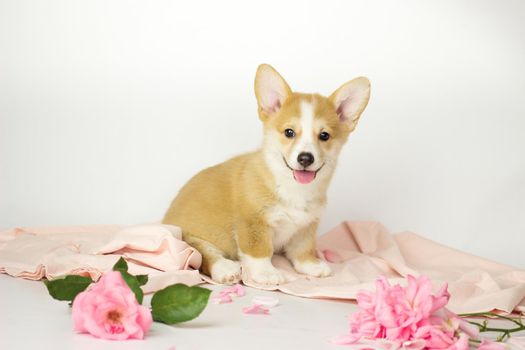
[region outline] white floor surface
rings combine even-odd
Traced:
[[[171,326],[155,323],[145,339],[141,341],[110,341],[98,339],[86,334],[78,334],[72,330],[71,311],[66,302],[55,301],[49,296],[43,283],[18,279],[5,275],[0,275],[0,349],[55,349],[77,349],[88,350],[106,349],[119,350],[148,349],[167,350],[174,346],[178,350],[263,349],[267,350],[282,349],[335,349],[344,350],[345,346],[332,345],[329,340],[334,336],[343,334],[349,329],[346,316],[356,309],[355,305],[349,302],[308,299],[290,296],[277,292],[266,292],[246,287],[247,294],[243,297],[237,298],[230,304],[209,304],[202,314],[196,319],[182,324]],[[270,310],[270,316],[242,314],[242,308],[251,304],[252,298],[257,295],[271,295],[280,299],[280,305]],[[215,291],[223,288],[222,286],[206,286]],[[143,305],[149,305],[151,299],[147,295]]]

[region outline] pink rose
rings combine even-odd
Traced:
[[[465,350],[465,344],[468,344],[468,337],[460,336],[460,331],[470,336],[477,336],[476,330],[456,315],[445,308],[450,297],[445,284],[436,295],[432,294],[432,286],[430,281],[427,277],[423,276],[417,278],[409,275],[407,279],[407,286],[390,285],[386,278],[380,277],[376,282],[376,288],[375,292],[367,291],[360,291],[356,298],[360,310],[349,317],[350,328],[348,336],[338,338],[337,342],[349,344],[364,340],[384,339],[400,346],[397,347],[420,347],[423,343],[425,348],[436,349]]]
[[[150,310],[146,307],[139,304],[138,303],[134,294],[123,279],[119,271],[112,271],[103,275],[97,283],[90,285],[87,290],[77,295],[73,301],[72,312],[75,330],[85,333],[89,333],[100,338],[114,340],[139,339],[143,339],[150,328],[152,323],[152,318]]]

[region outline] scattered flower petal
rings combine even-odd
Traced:
[[[226,295],[221,295],[215,296],[211,298],[212,303],[217,304],[230,303],[232,302],[232,298],[231,297],[229,294],[224,294]]]
[[[244,287],[240,284],[237,284],[231,287],[228,287],[219,292],[219,294],[211,299],[214,304],[231,303],[232,301],[232,296],[234,296],[241,297],[245,295],[245,291]]]
[[[227,294],[234,295],[238,297],[241,297],[245,295],[245,291],[244,287],[240,284],[236,284],[236,285],[223,289],[220,293],[221,294]]]
[[[342,257],[336,252],[330,249],[323,249],[322,252],[324,259],[328,262],[334,263],[338,263],[343,261]]]
[[[358,342],[361,338],[359,335],[355,334],[346,334],[348,335],[343,335],[332,338],[331,341],[333,344],[340,345],[345,345],[354,344]]]
[[[245,295],[245,290],[244,286],[240,284],[237,284],[231,288],[235,291],[235,294],[239,297],[241,297]]]
[[[367,339],[362,339],[357,341],[351,336],[342,336],[332,339],[332,343],[339,345],[346,345],[348,349],[363,350],[367,349],[376,350],[421,350],[425,349],[426,342],[422,340],[407,341],[402,343],[397,341],[393,341],[384,339],[377,339],[373,340]]]
[[[492,341],[487,339],[483,339],[481,342],[481,343],[478,348],[478,350],[502,350],[506,349],[506,348],[503,343],[497,342]]]
[[[243,313],[247,314],[251,314],[268,315],[269,313],[269,309],[261,305],[256,304],[251,306],[250,306],[242,309]]]

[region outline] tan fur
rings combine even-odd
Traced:
[[[316,241],[315,239],[317,231],[318,225],[318,221],[316,221],[309,226],[301,228],[299,232],[294,236],[292,238],[288,244],[287,248],[286,253],[287,258],[293,262],[297,262],[316,261],[317,259],[315,252],[316,245]]]
[[[271,240],[265,232],[264,208],[272,206],[277,200],[272,190],[275,186],[273,177],[265,165],[260,152],[255,152],[238,156],[218,165],[205,169],[192,178],[182,189],[172,203],[162,222],[177,225],[183,229],[183,238],[187,241],[197,238],[209,242],[221,251],[224,257],[234,260],[238,260],[238,252],[237,241],[242,251],[255,257],[272,255]],[[203,252],[209,249],[209,245],[196,243],[194,239],[192,244],[204,254],[203,270],[208,274],[211,266],[217,257]]]
[[[294,222],[304,222],[304,226],[297,226],[281,249],[299,271],[304,270],[300,265],[305,262],[320,263],[315,254],[315,238],[321,210],[326,200],[326,191],[336,163],[336,156],[355,125],[364,107],[360,108],[357,116],[352,116],[348,122],[341,122],[336,104],[338,92],[344,85],[328,98],[315,94],[294,93],[280,75],[268,65],[261,65],[257,73],[255,87],[259,108],[259,116],[264,125],[265,141],[261,150],[241,155],[215,166],[205,169],[193,177],[180,191],[172,203],[162,222],[182,227],[183,238],[203,254],[202,272],[211,275],[214,264],[225,259],[240,260],[245,256],[253,258],[270,258],[274,253],[274,245],[280,227],[293,227]],[[281,172],[292,179],[292,173],[274,152],[280,152],[285,159],[289,157],[303,132],[312,132],[312,139],[318,150],[319,158],[324,159],[323,168],[319,170],[314,189],[310,191],[298,184],[297,191],[289,190],[288,186],[295,186],[292,180],[286,185],[282,182]],[[301,130],[300,117],[304,103],[313,108],[315,115],[313,130]],[[298,137],[292,139],[286,138],[282,131],[288,128],[295,130]],[[332,135],[329,142],[319,141],[318,136],[323,130]],[[266,93],[269,85],[276,90],[274,95]],[[235,282],[233,277],[219,282]],[[278,95],[279,100],[271,99]]]

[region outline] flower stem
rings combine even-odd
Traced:
[[[514,328],[509,329],[499,328],[487,327],[481,324],[476,322],[468,321],[468,322],[477,326],[480,328],[480,332],[497,332],[512,333],[520,331],[525,330],[525,326],[522,326]]]
[[[492,312],[482,312],[480,313],[475,313],[461,314],[458,316],[465,317],[493,317],[503,319],[511,322],[517,325],[517,327],[508,329],[502,328],[488,327],[488,323],[486,319],[481,323],[472,321],[468,321],[469,323],[477,326],[480,332],[501,332],[496,341],[500,342],[511,337],[511,333],[517,332],[525,330],[525,326],[521,318],[514,318],[497,314]]]
[[[506,316],[491,312],[482,312],[478,313],[470,313],[460,314],[457,316],[466,317],[480,317],[478,316],[485,317],[495,317],[507,320],[512,322],[518,325],[519,326],[524,326],[524,325],[520,316],[520,318],[514,318]]]

